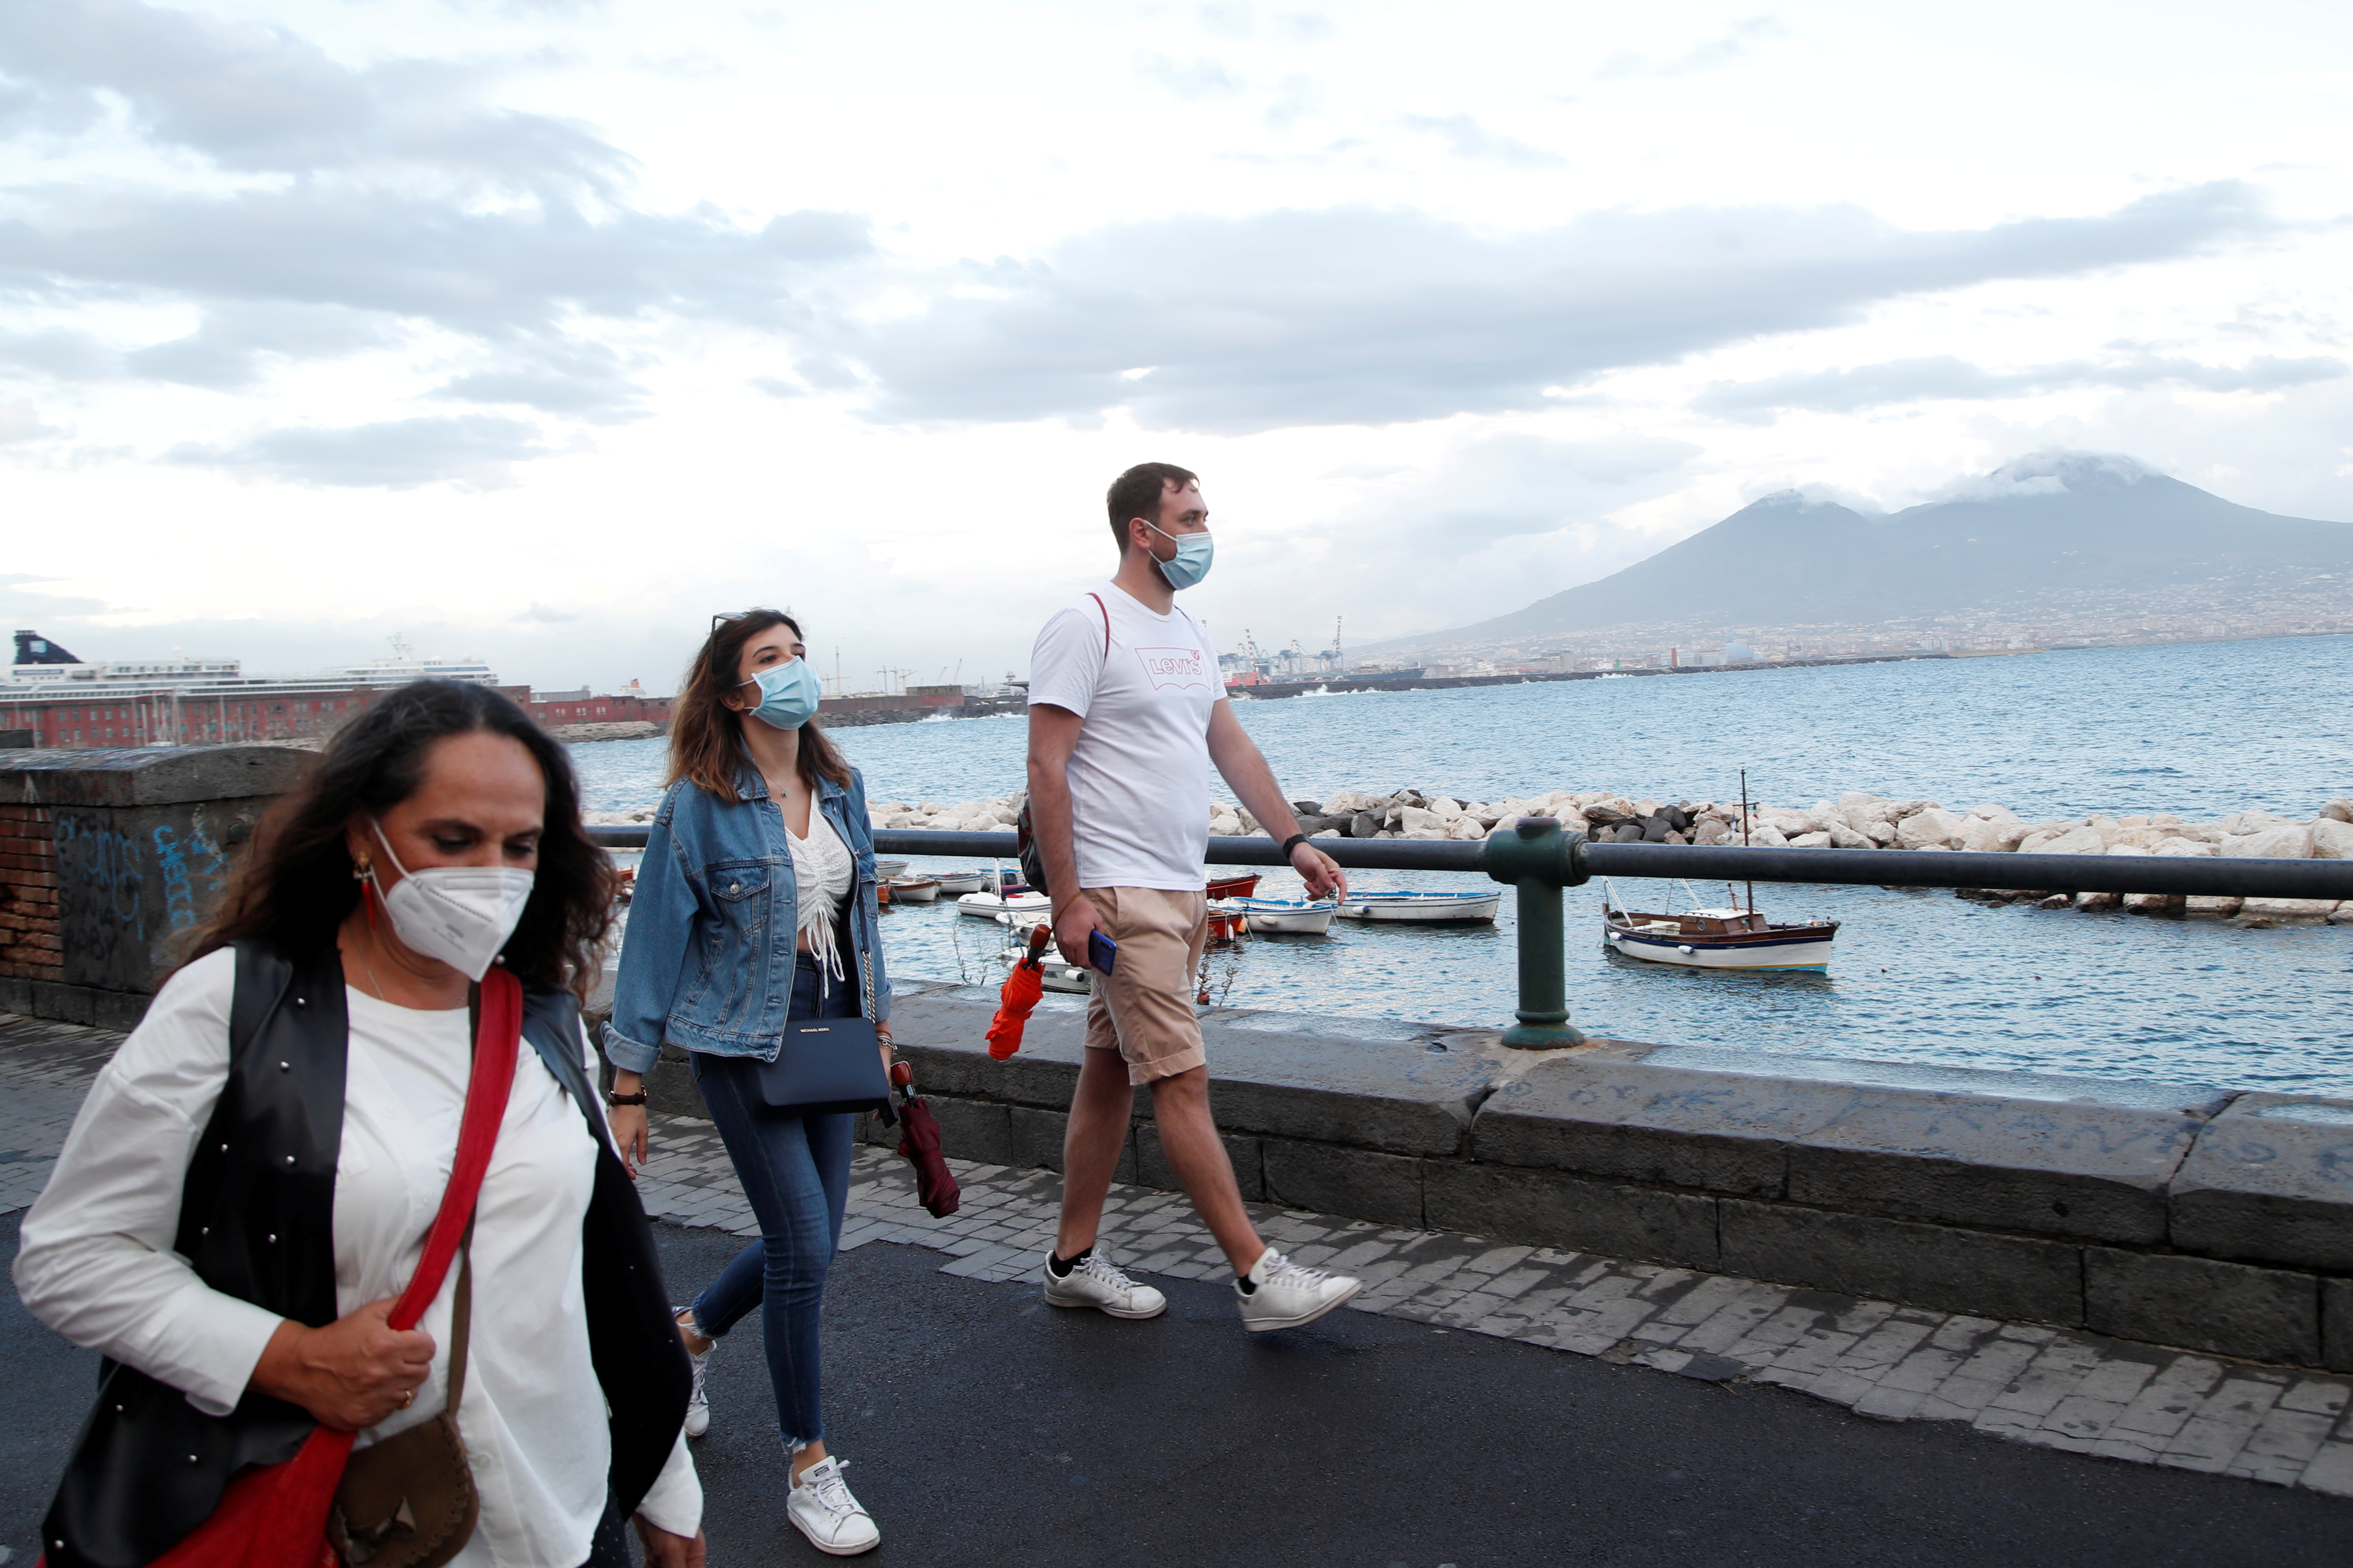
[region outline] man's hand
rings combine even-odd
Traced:
[[[264,1350],[248,1383],[251,1388],[303,1407],[324,1426],[342,1432],[373,1427],[411,1403],[414,1391],[427,1381],[436,1347],[432,1336],[419,1330],[392,1331],[387,1321],[395,1299],[386,1298],[363,1306],[323,1328],[312,1329],[290,1320],[282,1321]]]
[[[633,1520],[644,1549],[648,1568],[704,1568],[706,1557],[706,1536],[700,1529],[691,1538],[671,1534],[650,1523],[640,1514]]]
[[[1291,866],[1303,879],[1310,900],[1318,900],[1330,896],[1345,900],[1347,888],[1345,872],[1330,857],[1309,843],[1303,842],[1293,847],[1291,857]]]
[[[1082,892],[1069,900],[1053,915],[1053,930],[1056,944],[1064,961],[1075,966],[1092,968],[1089,954],[1089,934],[1103,928],[1100,913]]]

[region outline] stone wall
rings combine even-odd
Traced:
[[[156,988],[178,961],[178,940],[208,915],[258,818],[315,760],[307,751],[272,745],[102,750],[17,750],[0,753],[0,1011],[127,1030],[137,1023]]]
[[[1692,1268],[2000,1319],[2033,1321],[2257,1361],[2353,1371],[2353,1101],[2227,1091],[2206,1086],[2107,1081],[1609,1041],[1566,1052],[1506,1052],[1494,1033],[1228,1009],[1206,1016],[1216,1113],[1247,1197],[1305,1210]],[[996,998],[983,988],[901,984],[893,1029],[959,1158],[1057,1169],[1083,1026],[1075,999],[1048,997],[1010,1062],[990,1060],[982,1037]],[[1121,1178],[1174,1187],[1142,1092]]]

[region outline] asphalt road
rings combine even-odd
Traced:
[[[840,1258],[828,1299],[828,1438],[885,1536],[872,1561],[935,1565],[1345,1565],[1349,1568],[1499,1568],[1545,1564],[2343,1564],[2353,1561],[2353,1503],[2242,1481],[2007,1445],[1942,1424],[1881,1424],[1780,1389],[1711,1384],[1345,1310],[1288,1335],[1244,1336],[1222,1283],[1168,1282],[1172,1310],[1149,1324],[1050,1310],[1026,1287],[980,1284],[938,1273],[939,1254],[876,1243]],[[714,1426],[698,1445],[714,1564],[822,1562],[781,1517],[784,1469],[754,1318],[737,1328],[713,1364]],[[10,1293],[0,1310],[12,1417],[0,1427],[0,1541],[24,1554],[89,1396],[95,1358],[69,1350],[30,1321]],[[666,1266],[681,1300],[733,1255],[732,1237],[659,1226]],[[14,1257],[15,1218],[0,1220],[0,1246]]]

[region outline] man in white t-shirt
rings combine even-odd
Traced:
[[[1170,464],[1142,464],[1120,476],[1106,497],[1121,563],[1113,580],[1074,599],[1046,624],[1033,651],[1029,692],[1029,801],[1060,950],[1068,962],[1091,967],[1091,937],[1117,944],[1108,972],[1095,975],[1083,1060],[1066,1132],[1063,1199],[1057,1243],[1041,1273],[1046,1299],[1055,1306],[1093,1308],[1118,1318],[1150,1319],[1166,1310],[1163,1293],[1128,1279],[1096,1247],[1101,1212],[1129,1129],[1134,1085],[1149,1085],[1160,1148],[1234,1268],[1241,1320],[1254,1332],[1311,1322],[1355,1295],[1360,1281],[1294,1265],[1263,1242],[1251,1224],[1208,1107],[1207,1063],[1195,1004],[1195,977],[1206,940],[1205,874],[1212,764],[1285,853],[1314,898],[1345,890],[1341,868],[1307,842],[1263,757],[1232,714],[1206,626],[1176,604],[1176,591],[1199,582],[1209,567],[1212,540],[1196,475]]]

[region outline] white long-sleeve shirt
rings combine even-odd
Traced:
[[[45,1191],[25,1218],[14,1276],[25,1306],[57,1332],[183,1390],[196,1408],[219,1415],[235,1407],[280,1318],[258,1306],[211,1289],[174,1250],[185,1168],[226,1081],[235,958],[222,950],[174,974],[86,1097]],[[582,1279],[582,1227],[592,1190],[596,1145],[579,1110],[527,1043],[519,1043],[518,1072],[478,1204],[473,1237],[470,1346],[459,1419],[480,1499],[479,1524],[455,1563],[466,1568],[539,1568],[586,1562],[606,1500],[609,1413],[591,1361]],[[332,1214],[338,1315],[399,1292],[416,1268],[452,1166],[471,1057],[467,1012],[403,1009],[347,987],[350,1026],[346,1095]],[[362,1447],[429,1418],[445,1408],[456,1265],[420,1323],[438,1346],[432,1373],[411,1406],[359,1436]],[[639,1512],[662,1530],[691,1536],[699,1528],[702,1493],[682,1436]]]

